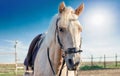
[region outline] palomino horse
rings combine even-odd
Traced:
[[[79,68],[80,62],[81,42],[81,35],[80,35],[82,31],[82,27],[78,19],[79,16],[83,10],[84,6],[84,4],[82,4],[75,10],[74,10],[70,7],[66,7],[64,3],[65,2],[62,2],[59,7],[59,13],[52,18],[51,24],[40,47],[35,60],[34,65],[34,71],[33,76],[77,76],[77,71]]]

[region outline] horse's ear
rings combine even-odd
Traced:
[[[61,2],[59,8],[59,13],[63,13],[61,12],[64,11],[65,7],[65,3],[63,2]]]
[[[79,16],[83,10],[84,8],[84,4],[83,3],[75,10],[75,14]]]

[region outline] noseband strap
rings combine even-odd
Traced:
[[[64,54],[68,54],[79,53],[83,51],[81,50],[76,51],[74,50],[69,50],[64,52],[66,53]]]

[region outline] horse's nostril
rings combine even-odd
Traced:
[[[69,64],[72,65],[73,65],[73,63],[72,59],[68,59]]]
[[[75,65],[76,66],[78,66],[80,62],[76,62]]]

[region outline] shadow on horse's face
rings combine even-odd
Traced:
[[[76,70],[78,67],[80,63],[80,52],[79,54],[80,50],[81,42],[81,38],[80,34],[82,31],[82,30],[81,26],[78,20],[79,12],[80,14],[84,6],[82,3],[82,6],[81,4],[79,8],[74,11],[73,9],[65,7],[65,5],[63,2],[60,6],[59,11],[60,11],[59,18],[60,16],[58,23],[57,21],[57,26],[59,27],[57,27],[59,38],[59,43],[61,43],[63,47],[62,50],[63,48],[64,54],[64,58],[67,66],[69,70]]]

